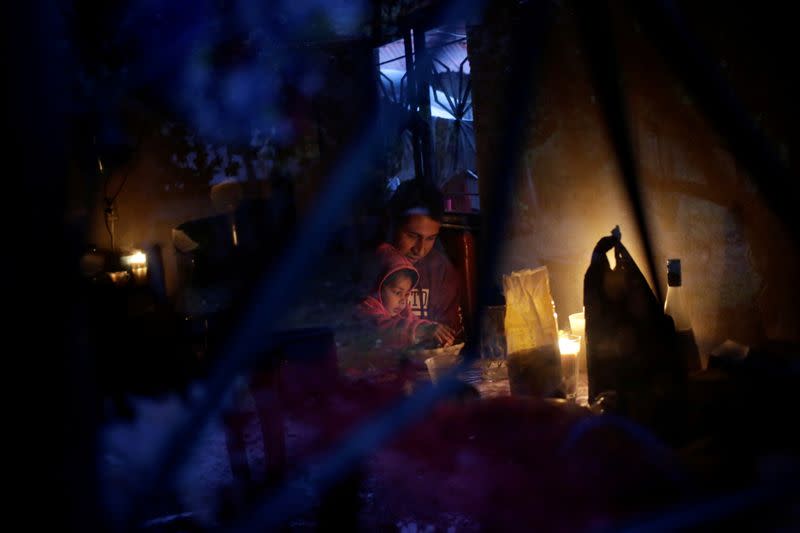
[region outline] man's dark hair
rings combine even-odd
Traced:
[[[412,179],[400,183],[389,203],[389,215],[394,223],[398,223],[406,218],[411,210],[419,210],[434,220],[441,222],[444,214],[444,199],[440,190],[432,184],[422,180]]]

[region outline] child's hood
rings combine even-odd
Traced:
[[[373,277],[375,283],[372,288],[372,295],[382,302],[381,295],[381,289],[386,279],[397,271],[406,270],[412,272],[412,289],[417,285],[419,278],[419,274],[417,270],[409,260],[398,252],[395,248],[385,243],[378,247],[376,254],[377,258],[377,276]]]

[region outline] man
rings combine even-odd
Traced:
[[[414,264],[420,275],[418,283],[410,295],[412,311],[421,318],[442,324],[444,344],[451,344],[463,330],[459,298],[461,292],[460,277],[447,257],[435,245],[442,224],[443,210],[443,198],[441,192],[432,185],[421,184],[416,180],[401,182],[390,202],[389,211],[391,222],[389,240],[394,247]]]

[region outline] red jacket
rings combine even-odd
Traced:
[[[418,326],[432,322],[417,317],[411,310],[410,299],[403,311],[393,317],[383,305],[381,297],[381,288],[387,277],[400,270],[409,270],[414,273],[413,290],[419,279],[419,273],[410,261],[399,253],[390,245],[384,243],[377,249],[375,262],[372,269],[377,273],[372,277],[375,281],[368,296],[359,303],[356,309],[356,317],[362,321],[376,328],[385,348],[401,348],[414,344],[417,340],[416,335]]]

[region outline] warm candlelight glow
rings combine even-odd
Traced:
[[[564,390],[566,396],[568,400],[575,400],[577,396],[578,364],[578,356],[581,346],[581,337],[564,332],[559,332],[559,347],[561,362],[562,375]]]
[[[580,337],[563,333],[559,333],[559,349],[562,357],[569,355],[576,356],[580,349]]]
[[[147,279],[147,266],[142,266],[138,265],[133,267],[132,268],[132,272],[134,277],[137,281],[141,281]]]
[[[146,266],[147,262],[146,254],[140,251],[137,251],[129,255],[122,257],[122,262],[130,266]]]
[[[116,284],[120,284],[127,280],[130,274],[126,271],[118,271],[116,272],[109,272],[108,275],[112,282]]]

